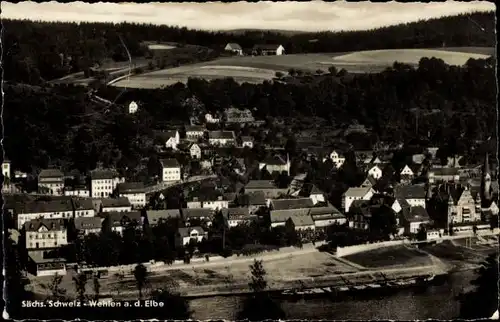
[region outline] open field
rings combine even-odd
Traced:
[[[432,263],[431,259],[427,255],[416,250],[407,248],[403,246],[395,246],[391,247],[387,247],[354,254],[343,257],[345,259],[365,267],[370,268],[393,267],[401,266],[408,267],[413,267],[429,265]]]
[[[349,53],[313,54],[296,54],[277,56],[251,56],[222,58],[212,61],[156,71],[134,76],[129,79],[116,82],[113,86],[135,88],[157,88],[174,84],[178,82],[186,83],[189,77],[203,78],[209,80],[221,78],[232,77],[238,82],[260,83],[265,80],[274,79],[276,71],[285,73],[292,68],[314,73],[318,70],[327,71],[330,66],[335,66],[338,70],[343,68],[352,73],[368,73],[379,72],[392,65],[396,61],[416,66],[422,57],[434,57],[442,59],[450,65],[463,65],[470,58],[487,58],[491,53],[491,48],[473,47],[467,47],[463,49],[454,47],[454,51],[443,49],[399,49],[364,51]]]

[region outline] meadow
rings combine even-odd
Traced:
[[[405,63],[416,67],[420,59],[424,57],[435,57],[441,59],[449,65],[464,65],[469,58],[482,59],[494,54],[494,48],[472,47],[463,48],[409,49],[373,50],[348,53],[314,54],[294,54],[278,56],[251,56],[222,58],[207,62],[160,70],[138,75],[117,82],[112,85],[119,87],[140,88],[157,88],[174,84],[178,82],[186,83],[190,77],[210,80],[231,77],[237,82],[260,83],[266,80],[272,80],[277,72],[287,73],[291,68],[313,73],[319,70],[327,72],[329,67],[334,66],[339,70],[343,68],[352,73],[374,73],[379,72],[390,66],[395,62]]]

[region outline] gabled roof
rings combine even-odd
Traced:
[[[203,126],[195,125],[187,125],[189,126],[185,126],[186,133],[187,132],[203,132],[207,129]]]
[[[299,198],[297,199],[275,199],[271,200],[271,205],[273,210],[298,209],[305,208],[311,208],[314,206],[313,201],[309,198]]]
[[[192,227],[182,227],[178,228],[178,233],[180,237],[186,237],[190,236],[191,232],[194,230],[198,232],[198,234],[200,234],[204,235],[205,233],[205,232],[202,227],[198,226],[194,226]]]
[[[228,140],[233,139],[235,138],[235,134],[234,131],[210,131],[209,134],[209,139],[224,139]]]
[[[307,216],[309,216],[309,213],[310,209],[287,209],[285,210],[272,210],[270,213],[270,220],[272,223],[281,222],[285,222],[289,218],[294,215]]]
[[[372,189],[369,187],[350,187],[344,194],[345,196],[350,197],[362,197],[366,195]]]
[[[424,199],[426,196],[426,191],[424,186],[422,185],[399,185],[401,186],[396,186],[394,189],[394,194],[396,198],[411,199]]]
[[[78,230],[95,229],[101,228],[102,227],[102,223],[104,219],[100,217],[76,217],[74,221],[75,228]]]
[[[276,185],[272,181],[268,180],[251,180],[245,185],[245,189],[278,189]]]
[[[73,206],[75,210],[89,210],[94,209],[93,203],[91,199],[72,199]]]
[[[287,164],[285,160],[280,156],[278,155],[273,155],[275,156],[270,156],[266,157],[262,163],[268,165],[285,165]]]
[[[109,169],[94,169],[96,170],[92,170],[90,173],[91,180],[101,180],[112,179],[116,177],[118,177],[118,173],[116,171]]]
[[[128,198],[124,197],[120,197],[118,198],[105,198],[101,199],[101,204],[103,208],[114,207],[129,207],[132,205],[131,204]]]
[[[431,173],[435,176],[454,176],[459,175],[459,169],[457,168],[431,168],[429,171],[429,173]]]
[[[61,170],[57,169],[44,169],[40,171],[39,178],[57,178],[64,177],[64,175]]]
[[[147,216],[149,224],[153,226],[153,225],[157,225],[161,219],[178,218],[180,218],[180,210],[178,209],[168,209],[166,210],[148,210],[147,212]]]
[[[256,44],[258,45],[254,45],[253,50],[276,50],[282,45],[276,44]]]
[[[38,231],[41,227],[45,227],[48,231],[58,231],[63,230],[65,229],[64,220],[62,219],[35,219],[24,223],[24,227],[26,231]]]
[[[24,204],[21,208],[20,213],[24,214],[41,213],[51,213],[60,212],[73,211],[73,207],[71,199],[60,199],[58,200],[46,200],[48,201],[41,200],[37,200]]]
[[[311,216],[292,215],[289,219],[290,220],[291,220],[295,227],[307,226],[311,226],[314,225],[314,222]]]
[[[229,49],[236,50],[242,50],[242,48],[239,44],[235,43],[228,43],[226,46],[227,49],[229,46]]]
[[[179,168],[180,166],[178,160],[173,158],[170,158],[166,159],[161,159],[160,162],[163,168]]]
[[[203,208],[184,208],[181,210],[184,220],[186,220],[190,218],[198,218],[203,217],[208,218],[213,216],[215,212],[211,209]]]
[[[371,187],[373,187],[377,182],[377,181],[372,175],[368,175],[364,182],[363,182],[362,186]]]
[[[145,191],[145,188],[144,183],[140,182],[126,182],[124,183],[120,183],[117,185],[117,189],[120,194],[125,193],[140,193]]]
[[[310,213],[311,216],[328,214],[341,215],[342,215],[340,211],[336,208],[333,206],[328,206],[324,207],[315,207],[311,208],[309,213]]]
[[[118,212],[114,211],[112,212],[102,213],[98,216],[103,217],[108,219],[111,226],[116,227],[122,226],[126,223],[130,222],[134,222],[137,224],[141,224],[142,220],[141,219],[141,214],[139,211],[123,212]]]
[[[255,191],[257,192],[251,192],[240,195],[237,196],[237,203],[241,206],[262,206],[266,204],[266,200],[264,192],[260,191]]]
[[[405,218],[408,222],[420,222],[427,221],[431,220],[425,208],[421,206],[415,206],[417,207],[413,207],[408,211],[403,211],[403,214]]]

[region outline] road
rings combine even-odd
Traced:
[[[180,182],[161,182],[157,184],[150,186],[146,187],[146,193],[149,194],[163,190],[173,187],[185,184],[190,183],[212,179],[216,179],[218,175],[208,175],[204,176],[194,176]]]

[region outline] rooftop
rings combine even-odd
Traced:
[[[44,169],[40,171],[39,178],[57,178],[64,177],[64,175],[61,170],[57,169]]]
[[[87,210],[94,209],[92,199],[72,199],[74,209],[77,210]]]
[[[117,185],[117,189],[120,194],[123,193],[143,192],[145,191],[145,188],[144,183],[140,182],[126,182],[124,183],[120,183]]]
[[[303,208],[312,208],[314,205],[313,201],[309,198],[299,198],[297,199],[275,199],[271,200],[271,205],[273,210],[298,209]]]
[[[307,226],[311,226],[314,225],[314,222],[311,216],[292,215],[290,218],[290,219],[293,223],[295,227]]]
[[[128,198],[124,197],[120,197],[118,198],[105,198],[101,199],[101,203],[103,208],[120,207],[129,207],[132,205],[131,204]]]
[[[21,213],[25,214],[42,213],[50,213],[61,212],[72,211],[73,207],[71,201],[72,200],[52,200],[44,201],[40,200],[38,201],[34,201],[24,204],[22,208]]]
[[[233,131],[210,131],[209,134],[209,139],[234,139],[235,137],[235,135]]]
[[[274,210],[270,212],[270,220],[272,223],[281,222],[285,222],[289,218],[292,216],[309,216],[309,213],[310,209],[306,209],[302,208],[303,209],[294,209],[278,210]]]
[[[180,218],[180,210],[178,209],[169,209],[165,210],[149,210],[147,211],[147,215],[148,221],[150,225],[158,225],[160,221],[161,220],[165,220],[171,218]]]
[[[65,229],[64,220],[62,219],[35,219],[24,223],[24,227],[26,231],[38,231],[41,227],[45,227],[47,230],[52,231],[58,231],[63,230]]]
[[[181,211],[182,215],[185,220],[189,218],[202,218],[200,217],[207,218],[211,217],[214,215],[214,211],[212,209],[202,208],[183,208]]]
[[[429,170],[429,174],[431,174],[431,173],[435,176],[454,176],[459,175],[459,169],[457,168],[432,168]]]
[[[178,160],[173,158],[170,158],[166,159],[161,159],[160,162],[163,168],[179,168],[180,166]]]
[[[345,192],[345,196],[352,197],[362,197],[366,195],[371,189],[370,187],[351,187]]]
[[[428,221],[430,220],[429,216],[425,208],[421,206],[418,206],[414,207],[410,207],[412,208],[408,211],[403,212],[404,215],[407,221],[411,222],[415,222]]]
[[[189,126],[185,126],[186,133],[187,132],[203,132],[207,129],[203,126],[195,125],[187,125]]]
[[[257,192],[251,192],[240,195],[237,196],[237,203],[242,206],[257,206],[264,205],[266,204],[266,200],[264,192],[260,191],[255,191]]]
[[[92,180],[101,180],[112,179],[118,177],[118,173],[116,171],[109,169],[98,169],[91,171],[90,175],[91,179]]]
[[[74,221],[75,228],[78,230],[93,229],[97,229],[102,227],[102,223],[104,219],[100,217],[76,217]]]
[[[274,182],[273,182],[269,180],[251,180],[245,185],[245,189],[278,189]]]
[[[135,222],[136,224],[140,224],[142,220],[141,219],[141,214],[139,211],[123,212],[117,212],[113,211],[113,212],[102,213],[98,216],[103,217],[108,219],[111,226],[115,227],[122,226],[126,225],[128,223]]]
[[[229,46],[231,49],[236,50],[242,50],[242,48],[239,44],[235,43],[228,43],[227,46]]]
[[[424,186],[422,185],[399,185],[401,186],[396,186],[394,189],[394,194],[396,198],[409,199],[424,199],[426,196],[426,190]]]
[[[198,234],[205,234],[205,232],[202,227],[198,226],[194,226],[192,227],[184,227],[178,228],[178,234],[182,237],[186,237],[190,236],[191,232],[194,230],[198,232]]]

